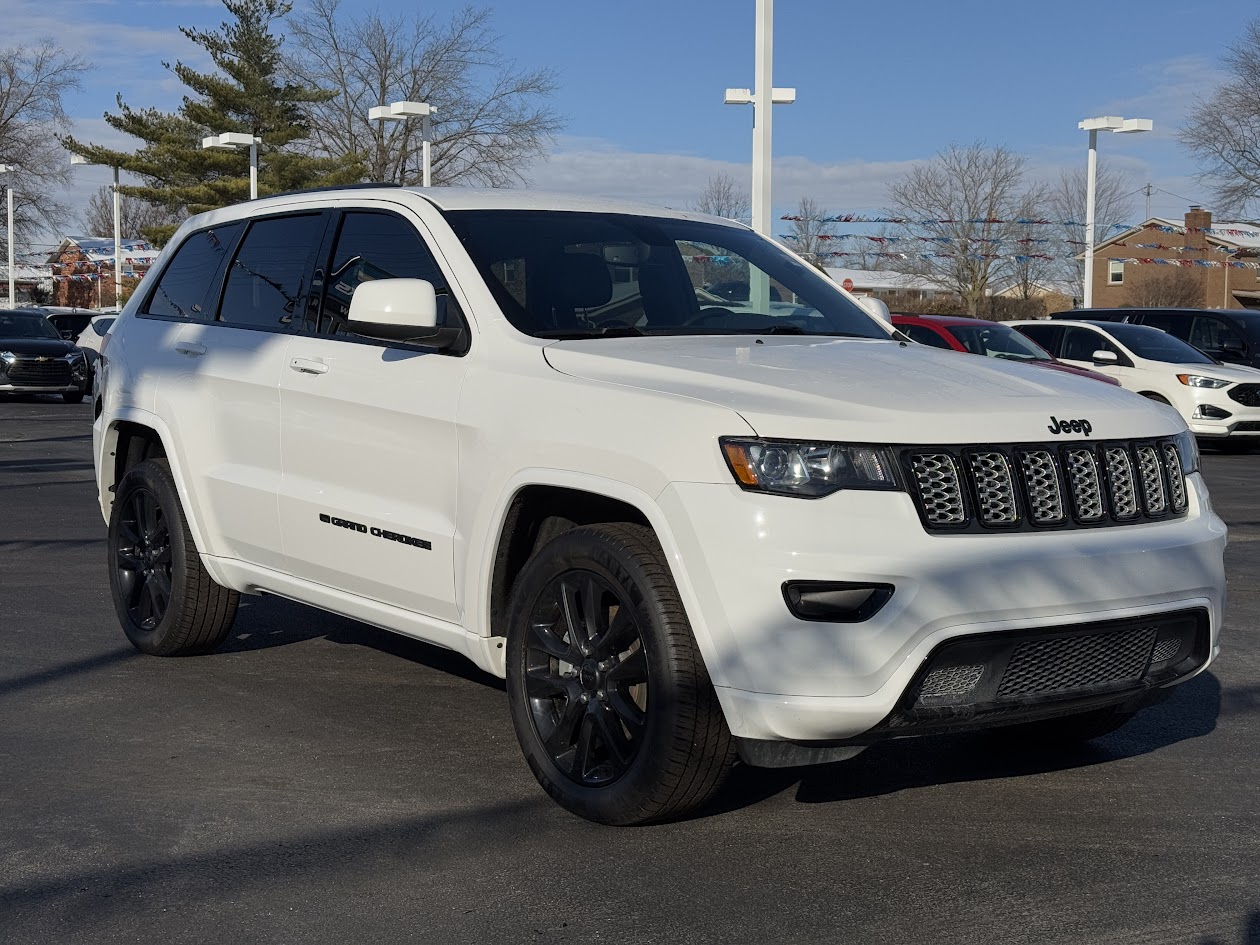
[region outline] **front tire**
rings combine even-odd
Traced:
[[[140,651],[161,657],[206,653],[222,643],[232,626],[240,595],[215,583],[204,569],[183,512],[167,460],[158,458],[144,461],[130,468],[118,484],[109,523],[108,544],[110,585],[118,618],[130,642]]]
[[[525,565],[514,587],[508,618],[507,683],[511,715],[522,752],[539,783],[565,810],[603,824],[632,825],[677,818],[704,805],[722,785],[736,758],[733,743],[663,555],[652,531],[637,525],[607,524],[575,529],[552,540]]]

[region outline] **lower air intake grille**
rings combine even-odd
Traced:
[[[960,532],[1124,525],[1183,515],[1188,509],[1188,491],[1176,446],[1172,440],[1136,442],[1076,442],[1022,446],[973,446],[901,449],[902,462],[924,524],[929,531]]]
[[[1247,406],[1255,407],[1260,406],[1260,385],[1256,384],[1239,384],[1232,388],[1227,392],[1229,397],[1237,402]]]
[[[1061,692],[1136,681],[1141,678],[1149,662],[1157,631],[1153,626],[1096,635],[1026,641],[1016,646],[997,692],[998,699]]]

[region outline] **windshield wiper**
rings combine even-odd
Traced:
[[[540,338],[562,340],[578,339],[598,337],[624,337],[641,336],[645,334],[641,329],[631,325],[612,325],[599,328],[571,329],[561,329],[535,332],[534,336]]]

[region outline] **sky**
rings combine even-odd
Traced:
[[[1206,96],[1225,78],[1221,58],[1256,10],[1242,3],[1205,10],[1181,0],[1146,0],[1138,4],[1069,0],[1035,4],[1013,0],[905,0],[877,3],[855,0],[780,0],[775,4],[774,86],[797,88],[797,102],[773,109],[774,213],[786,213],[804,196],[835,212],[870,212],[886,205],[886,188],[916,162],[926,160],[952,143],[1002,145],[1027,157],[1031,174],[1049,179],[1085,163],[1087,135],[1075,125],[1085,117],[1107,114],[1154,119],[1154,133],[1100,136],[1099,161],[1125,173],[1135,189],[1153,183],[1152,214],[1180,217],[1191,202],[1211,207],[1210,190],[1195,178],[1197,167],[1175,138],[1196,98]],[[695,200],[709,176],[726,172],[742,182],[750,176],[751,107],[723,105],[724,88],[753,86],[755,0],[576,2],[569,0],[489,0],[504,56],[525,67],[551,66],[559,77],[553,105],[568,121],[547,159],[527,169],[530,184],[539,188],[625,197],[681,208]],[[115,147],[135,145],[101,120],[119,93],[130,106],[175,110],[183,89],[161,62],[205,63],[177,26],[212,28],[226,17],[219,0],[81,0],[50,18],[46,1],[0,0],[1,46],[50,36],[95,64],[83,87],[64,102],[80,138]],[[448,15],[465,4],[448,0],[379,0],[384,12]],[[70,202],[79,208],[110,173],[105,168],[78,168]],[[1134,199],[1135,217],[1145,215],[1145,197]]]

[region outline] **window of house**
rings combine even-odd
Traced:
[[[325,218],[320,214],[303,214],[260,219],[252,222],[230,267],[219,315],[221,321],[240,326],[284,329],[292,324],[296,314],[302,312],[308,293],[314,253],[323,237]]]
[[[162,273],[143,310],[147,314],[194,319],[207,319],[213,316],[218,279],[226,255],[230,253],[244,224],[237,222],[196,232],[186,238]]]
[[[1123,284],[1124,279],[1124,262],[1121,260],[1109,260],[1108,267],[1108,284],[1113,285]]]

